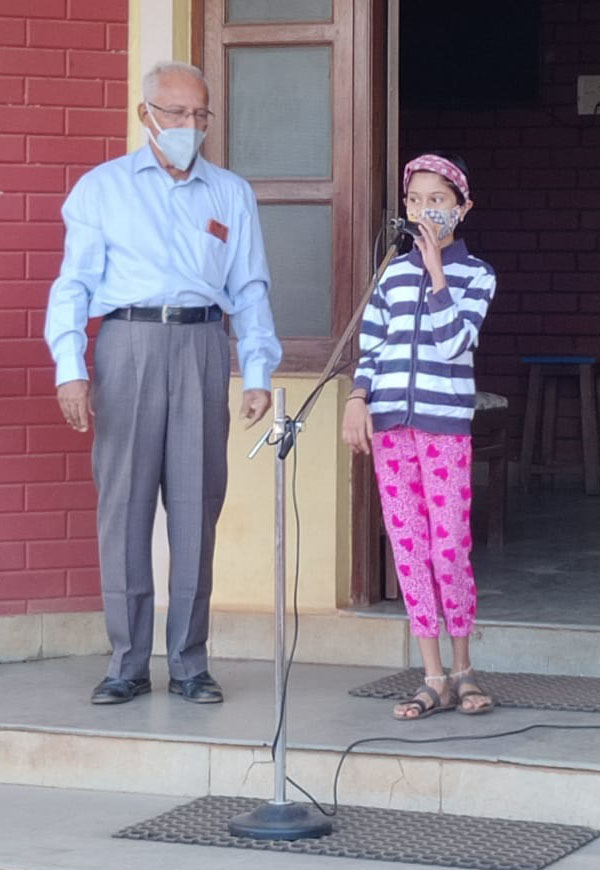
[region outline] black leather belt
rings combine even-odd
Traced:
[[[182,307],[165,305],[154,307],[138,307],[118,308],[105,315],[105,319],[115,319],[131,321],[139,321],[169,324],[194,324],[221,320],[223,315],[222,309],[216,305],[201,307]]]

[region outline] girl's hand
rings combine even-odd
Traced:
[[[370,444],[373,434],[373,424],[369,410],[365,401],[359,398],[347,400],[342,426],[342,439],[350,448],[353,454],[365,453],[370,455]]]
[[[421,238],[416,238],[415,243],[421,253],[424,265],[431,277],[433,285],[433,293],[445,286],[446,282],[442,266],[441,249],[440,242],[437,235],[438,231],[438,226],[429,218],[427,217],[419,222],[421,233]]]

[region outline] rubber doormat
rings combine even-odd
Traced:
[[[600,712],[600,678],[551,675],[503,673],[477,671],[477,681],[482,689],[493,696],[499,706],[563,711],[588,712]],[[387,677],[382,678],[350,690],[350,694],[359,697],[384,699],[405,700],[413,696],[416,690],[424,682],[424,672],[417,668],[410,668]]]
[[[333,833],[318,839],[303,839],[292,841],[255,840],[229,835],[228,822],[237,814],[251,810],[265,802],[252,798],[208,796],[197,799],[150,820],[126,828],[113,836],[120,838],[175,843],[351,858],[463,868],[471,870],[541,870],[600,836],[600,832],[583,827],[522,821],[515,821],[359,807],[340,807],[333,821]]]

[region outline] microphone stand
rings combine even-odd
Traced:
[[[379,267],[373,276],[357,308],[334,349],[312,394],[292,420],[285,414],[285,388],[278,388],[274,390],[273,425],[261,438],[249,453],[249,458],[253,458],[270,436],[274,436],[273,444],[278,448],[275,457],[275,683],[277,740],[274,749],[274,798],[258,806],[255,810],[237,815],[230,820],[228,827],[231,835],[266,840],[294,840],[302,838],[317,838],[332,833],[332,822],[324,815],[317,815],[312,807],[286,800],[286,750],[287,722],[284,693],[286,664],[285,641],[286,584],[285,569],[285,460],[324,386],[331,376],[346,344],[353,335],[366,305],[385,270],[397,252],[401,237],[405,235],[418,236],[418,226],[402,219],[394,219],[391,223],[396,235]]]

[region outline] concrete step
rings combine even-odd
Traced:
[[[492,618],[484,613],[494,610],[487,602],[484,590],[480,609],[483,613],[471,638],[472,661],[481,670],[591,676],[600,676],[600,624],[561,624],[536,621],[533,614],[528,613],[526,622]],[[301,627],[296,661],[302,663],[385,667],[397,669],[418,666],[420,659],[415,641],[410,638],[407,620],[398,602],[384,602],[371,607],[301,614]],[[81,613],[35,614],[0,618],[0,662],[5,662],[73,655],[106,654],[109,650],[102,613]],[[272,659],[274,646],[274,621],[272,613],[231,610],[212,610],[210,652],[213,657],[261,660]],[[165,612],[160,610],[156,612],[154,648],[159,657],[165,654]],[[447,661],[449,652],[447,639],[442,641]],[[288,637],[293,629],[291,615],[288,621]],[[598,608],[594,605],[589,611],[596,617]]]
[[[293,670],[289,693],[287,766],[289,775],[323,802],[331,802],[333,778],[344,749],[356,740],[367,740],[346,758],[339,781],[339,801],[348,804],[600,826],[600,719],[599,715],[501,708],[486,716],[470,717],[449,713],[413,723],[399,723],[391,718],[391,702],[354,698],[347,690],[390,673],[390,669],[298,664]],[[272,664],[215,659],[210,669],[225,688],[226,704],[207,707],[191,704],[166,693],[168,676],[163,658],[153,661],[153,692],[124,705],[99,707],[89,704],[90,690],[105,674],[107,660],[97,655],[2,665],[3,706],[0,715],[0,783],[190,797],[208,794],[273,797],[274,772],[269,749],[275,727]],[[519,733],[505,734],[548,724],[585,727],[590,730],[550,730],[544,727]],[[289,798],[302,799],[290,786]]]

